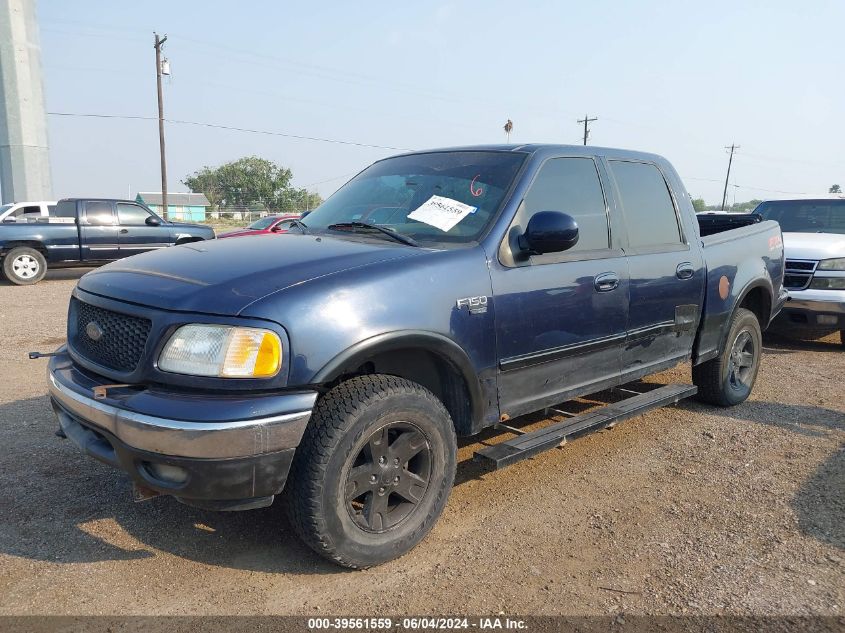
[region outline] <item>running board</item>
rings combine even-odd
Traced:
[[[605,406],[600,409],[569,418],[562,422],[551,425],[498,444],[486,447],[474,453],[474,460],[483,464],[490,470],[500,469],[558,446],[563,442],[598,428],[606,427],[610,425],[639,415],[653,409],[676,403],[682,399],[695,395],[698,389],[695,385],[671,384]]]

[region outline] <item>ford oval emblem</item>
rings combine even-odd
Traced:
[[[96,342],[100,340],[103,336],[104,332],[100,325],[93,321],[90,321],[86,326],[85,331],[87,335],[92,341]]]

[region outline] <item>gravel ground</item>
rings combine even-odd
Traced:
[[[424,543],[401,559],[364,572],[343,571],[319,559],[296,540],[278,507],[243,513],[211,513],[184,507],[169,497],[133,504],[125,476],[80,454],[72,444],[53,435],[56,424],[45,395],[45,361],[26,361],[27,350],[51,350],[64,340],[66,304],[81,271],[52,271],[45,282],[25,289],[0,284],[0,442],[6,450],[0,466],[0,614],[348,614],[369,615],[486,613],[551,614],[645,614],[842,615],[845,610],[845,396],[842,389],[845,355],[832,337],[812,344],[769,339],[756,388],[749,402],[728,411],[689,402],[647,414],[493,474],[482,473],[470,460],[477,443],[462,443],[457,484],[442,518]],[[689,382],[688,366],[651,378],[651,382]]]

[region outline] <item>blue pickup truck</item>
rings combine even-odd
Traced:
[[[212,227],[166,221],[141,204],[130,200],[69,198],[59,201],[48,216],[34,221],[0,224],[0,275],[15,285],[32,285],[44,278],[48,267],[93,266],[168,246],[212,239],[216,236]]]
[[[564,440],[692,395],[719,406],[737,405],[750,395],[761,359],[761,334],[785,302],[782,235],[777,222],[761,222],[704,235],[678,174],[666,160],[653,154],[587,147],[524,145],[471,147],[412,153],[384,159],[365,169],[284,235],[197,243],[142,255],[85,274],[72,294],[68,318],[68,342],[50,358],[48,374],[51,401],[64,432],[90,456],[128,472],[139,498],[165,494],[206,509],[239,510],[268,506],[283,491],[293,527],[316,552],[346,567],[364,568],[405,554],[426,535],[446,504],[456,470],[457,436],[471,436],[491,427],[515,431],[511,418],[545,409],[560,421],[479,450],[475,459],[497,469],[558,445]],[[612,388],[631,397],[576,416],[563,412],[561,402]],[[659,386],[631,382],[689,360],[693,384]]]

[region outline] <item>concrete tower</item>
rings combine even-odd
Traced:
[[[0,0],[0,188],[3,202],[51,199],[52,189],[41,66],[39,37],[36,16],[35,0]]]

